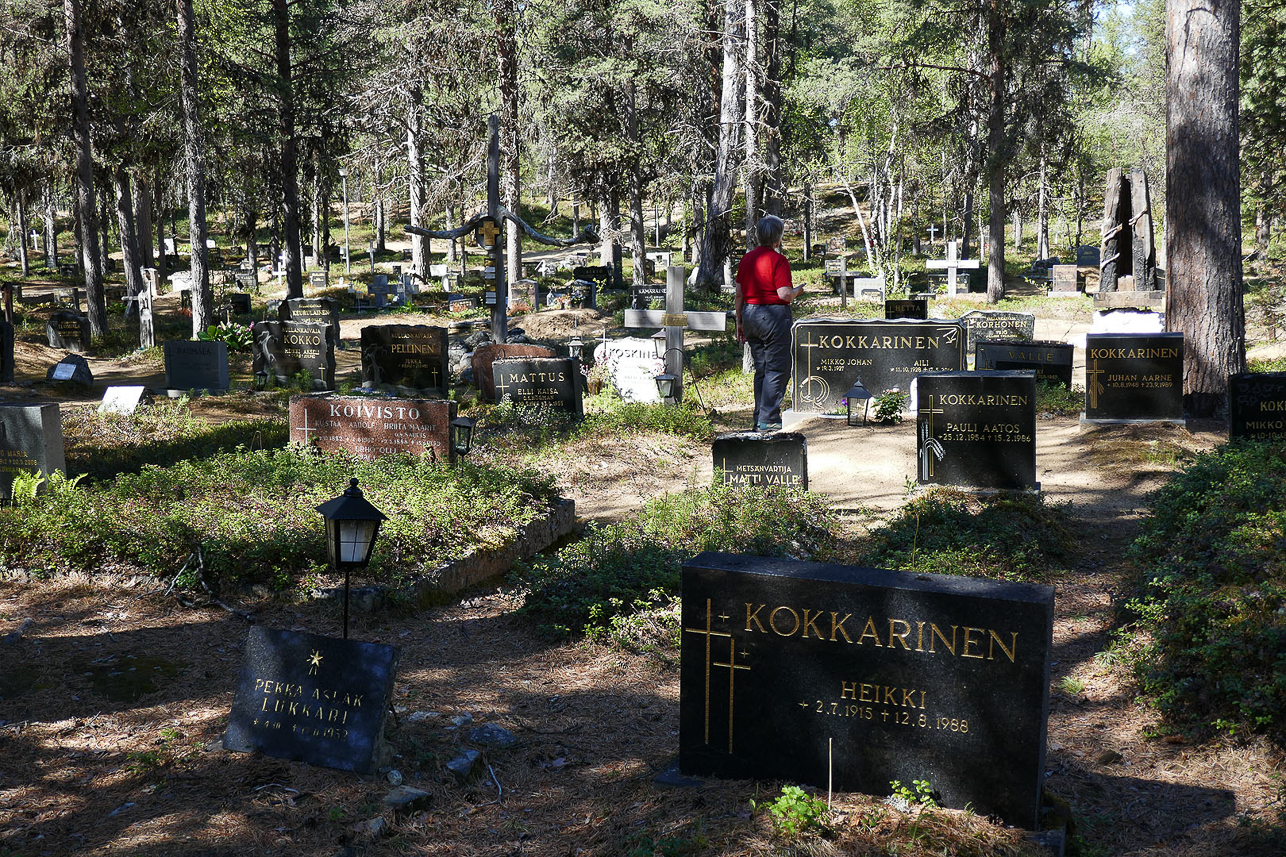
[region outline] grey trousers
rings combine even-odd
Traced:
[[[790,350],[792,315],[789,305],[762,305],[746,304],[742,313],[742,329],[750,347],[755,370],[754,381],[755,408],[754,417],[755,425],[781,423],[781,405],[791,370]]]

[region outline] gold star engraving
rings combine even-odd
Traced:
[[[319,651],[314,650],[308,660],[310,666],[309,675],[316,675],[317,671],[321,664],[323,657]]]

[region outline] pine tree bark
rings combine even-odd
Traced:
[[[116,165],[113,176],[116,198],[116,212],[127,295],[132,298],[141,292],[143,287],[142,272],[142,259],[134,217],[133,196],[129,175],[123,165]]]
[[[192,330],[194,338],[214,322],[213,304],[208,269],[204,143],[202,133],[198,95],[198,70],[195,52],[195,26],[192,0],[181,0],[178,4],[178,26],[182,55],[180,94],[185,144],[185,175],[188,192],[189,234],[192,292]]]
[[[738,85],[741,81],[745,17],[743,0],[725,0],[722,33],[723,57],[718,139],[713,187],[700,241],[700,265],[696,279],[698,289],[716,292],[722,279],[722,265],[729,251],[732,203],[736,188],[737,168],[734,154],[738,147],[740,129],[744,115],[743,101],[744,87]]]
[[[422,227],[424,199],[424,166],[421,139],[422,128],[421,103],[422,91],[417,83],[411,87],[407,119],[407,156],[409,199],[410,207],[409,222],[411,226]],[[427,236],[412,234],[410,238],[412,256],[411,261],[412,273],[422,279],[426,278],[428,270],[429,240]]]
[[[55,192],[53,178],[48,178],[45,183],[42,191],[44,211],[44,226],[46,267],[52,272],[57,270],[58,263],[57,240],[57,214],[55,206]]]
[[[745,116],[744,139],[745,167],[745,251],[755,246],[754,230],[762,203],[763,170],[759,148],[760,127],[759,122],[760,93],[759,78],[759,44],[758,0],[745,0],[745,57],[744,66],[745,88]]]
[[[498,70],[500,87],[502,140],[501,153],[501,188],[503,205],[515,216],[521,217],[521,190],[519,148],[519,86],[517,69],[518,49],[516,30],[519,15],[518,4],[509,0],[501,0],[495,3]],[[516,224],[504,222],[506,246],[506,294],[512,294],[511,284],[522,278],[521,230]],[[501,283],[496,283],[498,299]]]
[[[145,174],[141,173],[134,180],[134,197],[133,202],[135,226],[135,230],[139,246],[141,265],[149,268],[155,266],[155,258],[154,249],[151,242],[152,218],[151,190]]]
[[[280,136],[280,177],[282,184],[282,248],[287,288],[287,298],[303,298],[298,178],[298,141],[295,124],[295,105],[291,56],[290,15],[289,0],[272,0],[275,40],[275,54],[278,94],[278,132]]]
[[[764,58],[762,123],[763,153],[763,181],[761,187],[761,203],[765,213],[782,216],[785,193],[785,182],[782,175],[781,150],[781,122],[783,95],[781,82],[782,70],[782,41],[780,27],[780,0],[761,0],[764,22],[761,49]]]
[[[987,22],[988,45],[991,68],[989,76],[988,151],[986,166],[989,196],[989,219],[987,300],[994,305],[1005,296],[1005,160],[1005,122],[1007,71],[1005,59],[1005,26],[998,0],[990,0]]]
[[[80,258],[84,275],[91,333],[93,339],[105,336],[107,324],[100,251],[100,237],[93,176],[92,144],[88,104],[88,90],[85,61],[83,24],[79,0],[64,0],[67,49],[69,57],[73,115],[72,120],[76,162],[75,177],[75,208],[80,230]]]
[[[30,268],[28,248],[29,244],[27,213],[27,199],[25,190],[19,190],[15,195],[15,201],[18,229],[18,237],[20,269],[22,277],[27,278],[30,274]]]

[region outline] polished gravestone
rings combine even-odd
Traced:
[[[65,472],[65,460],[60,408],[57,403],[29,404],[0,403],[0,499],[10,499],[13,479],[17,473],[38,473],[46,476],[56,470]]]
[[[901,319],[928,320],[928,301],[924,299],[887,299],[885,303],[885,319]]]
[[[314,390],[329,390],[335,387],[335,369],[334,346],[328,326],[290,322],[259,322],[254,329],[253,372],[266,371],[278,384],[287,385],[300,372],[308,372]]]
[[[887,795],[892,781],[927,780],[944,806],[997,815],[1010,824],[1036,828],[1045,768],[1054,590],[1049,586],[705,552],[685,563],[682,574],[680,769],[683,774],[779,780]]]
[[[289,405],[290,441],[314,447],[324,452],[346,451],[363,460],[372,460],[390,454],[424,455],[427,451],[439,460],[449,461],[454,459],[450,438],[450,424],[456,415],[456,403],[448,400],[390,399],[371,396],[292,396]]]
[[[361,328],[360,341],[363,386],[372,388],[387,384],[402,386],[425,391],[435,391],[444,398],[450,390],[447,332],[446,328],[426,325],[372,325]]]
[[[362,773],[372,770],[389,705],[400,650],[386,645],[331,638],[300,632],[255,627],[250,630],[238,685],[223,740],[224,749],[243,752],[258,752],[274,757]]]
[[[194,390],[225,391],[230,387],[227,343],[220,341],[181,340],[164,342],[163,347],[166,382],[166,388],[173,390]]]
[[[583,417],[582,383],[578,360],[561,358],[499,359],[492,364],[494,393],[497,401],[511,400],[514,404],[545,405],[564,410],[576,417]]]
[[[1033,372],[978,371],[923,374],[917,379],[917,444],[918,478],[919,483],[1002,489],[1039,489],[1035,472],[1035,376]]]
[[[251,295],[247,293],[234,292],[229,294],[228,298],[230,311],[235,314],[244,315],[252,312],[252,306]]]
[[[334,298],[293,298],[279,302],[277,306],[278,320],[299,323],[326,325],[329,329],[332,343],[338,345],[340,341],[339,304]]]
[[[483,401],[495,401],[493,366],[496,360],[524,358],[553,358],[559,356],[553,349],[543,346],[519,343],[487,343],[476,348],[470,356],[470,363],[473,373],[473,382],[478,387]]]
[[[793,409],[800,412],[839,412],[843,410],[842,400],[855,381],[860,379],[868,390],[877,395],[894,388],[906,391],[916,375],[929,371],[959,370],[965,368],[964,329],[958,321],[928,320],[808,320],[794,323],[792,339],[792,387]]]
[[[1051,269],[1051,291],[1055,293],[1072,295],[1079,294],[1078,287],[1078,269],[1076,265],[1053,265]]]
[[[1037,380],[1060,384],[1071,389],[1075,348],[1072,344],[1052,341],[1040,341],[1022,343],[980,341],[975,344],[975,370],[1035,370]]]
[[[654,304],[663,305],[666,299],[666,284],[647,284],[629,287],[630,305],[633,309],[648,309]]]
[[[725,484],[740,486],[776,486],[808,490],[807,453],[807,441],[804,435],[797,433],[736,432],[718,435],[712,445],[712,463],[716,476]]]
[[[52,314],[47,322],[46,329],[47,340],[49,347],[81,353],[89,350],[91,339],[91,331],[89,319],[76,313],[59,311]]]
[[[1183,333],[1125,334],[1091,334],[1087,335],[1085,378],[1085,419],[1111,421],[1183,420],[1182,388],[1183,382]]]
[[[974,310],[962,315],[960,321],[965,325],[967,333],[966,353],[973,353],[977,341],[994,341],[1027,342],[1034,338],[1035,324],[1035,314],[1004,311]]]
[[[594,348],[594,365],[605,367],[608,379],[616,393],[626,402],[657,403],[662,401],[655,378],[664,372],[664,362],[656,353],[656,347],[652,338],[638,337],[628,337],[601,342]]]
[[[1229,376],[1229,439],[1278,439],[1286,435],[1286,372],[1242,373]]]

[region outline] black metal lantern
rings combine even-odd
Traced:
[[[661,359],[665,358],[666,350],[666,338],[664,330],[661,330],[650,337],[652,341],[654,350],[654,356]]]
[[[664,400],[669,400],[673,397],[675,384],[677,380],[677,376],[667,373],[663,373],[654,377],[660,397]]]
[[[457,456],[465,457],[470,453],[471,449],[474,430],[476,422],[473,418],[460,416],[450,422],[450,440],[453,451]]]
[[[862,384],[858,378],[846,394],[847,412],[847,425],[852,426],[857,425],[854,421],[854,400],[863,402],[862,425],[866,425],[870,401],[874,396]]]
[[[572,359],[581,360],[583,355],[583,342],[577,334],[571,338],[568,345],[569,351],[569,355]]]
[[[355,477],[343,494],[315,508],[325,519],[328,558],[333,567],[344,571],[343,637],[348,638],[349,588],[350,569],[365,567],[369,562],[381,522],[387,517],[364,498]]]
[[[257,391],[262,391],[266,389],[269,377],[269,373],[265,369],[261,369],[254,373],[254,389]]]

